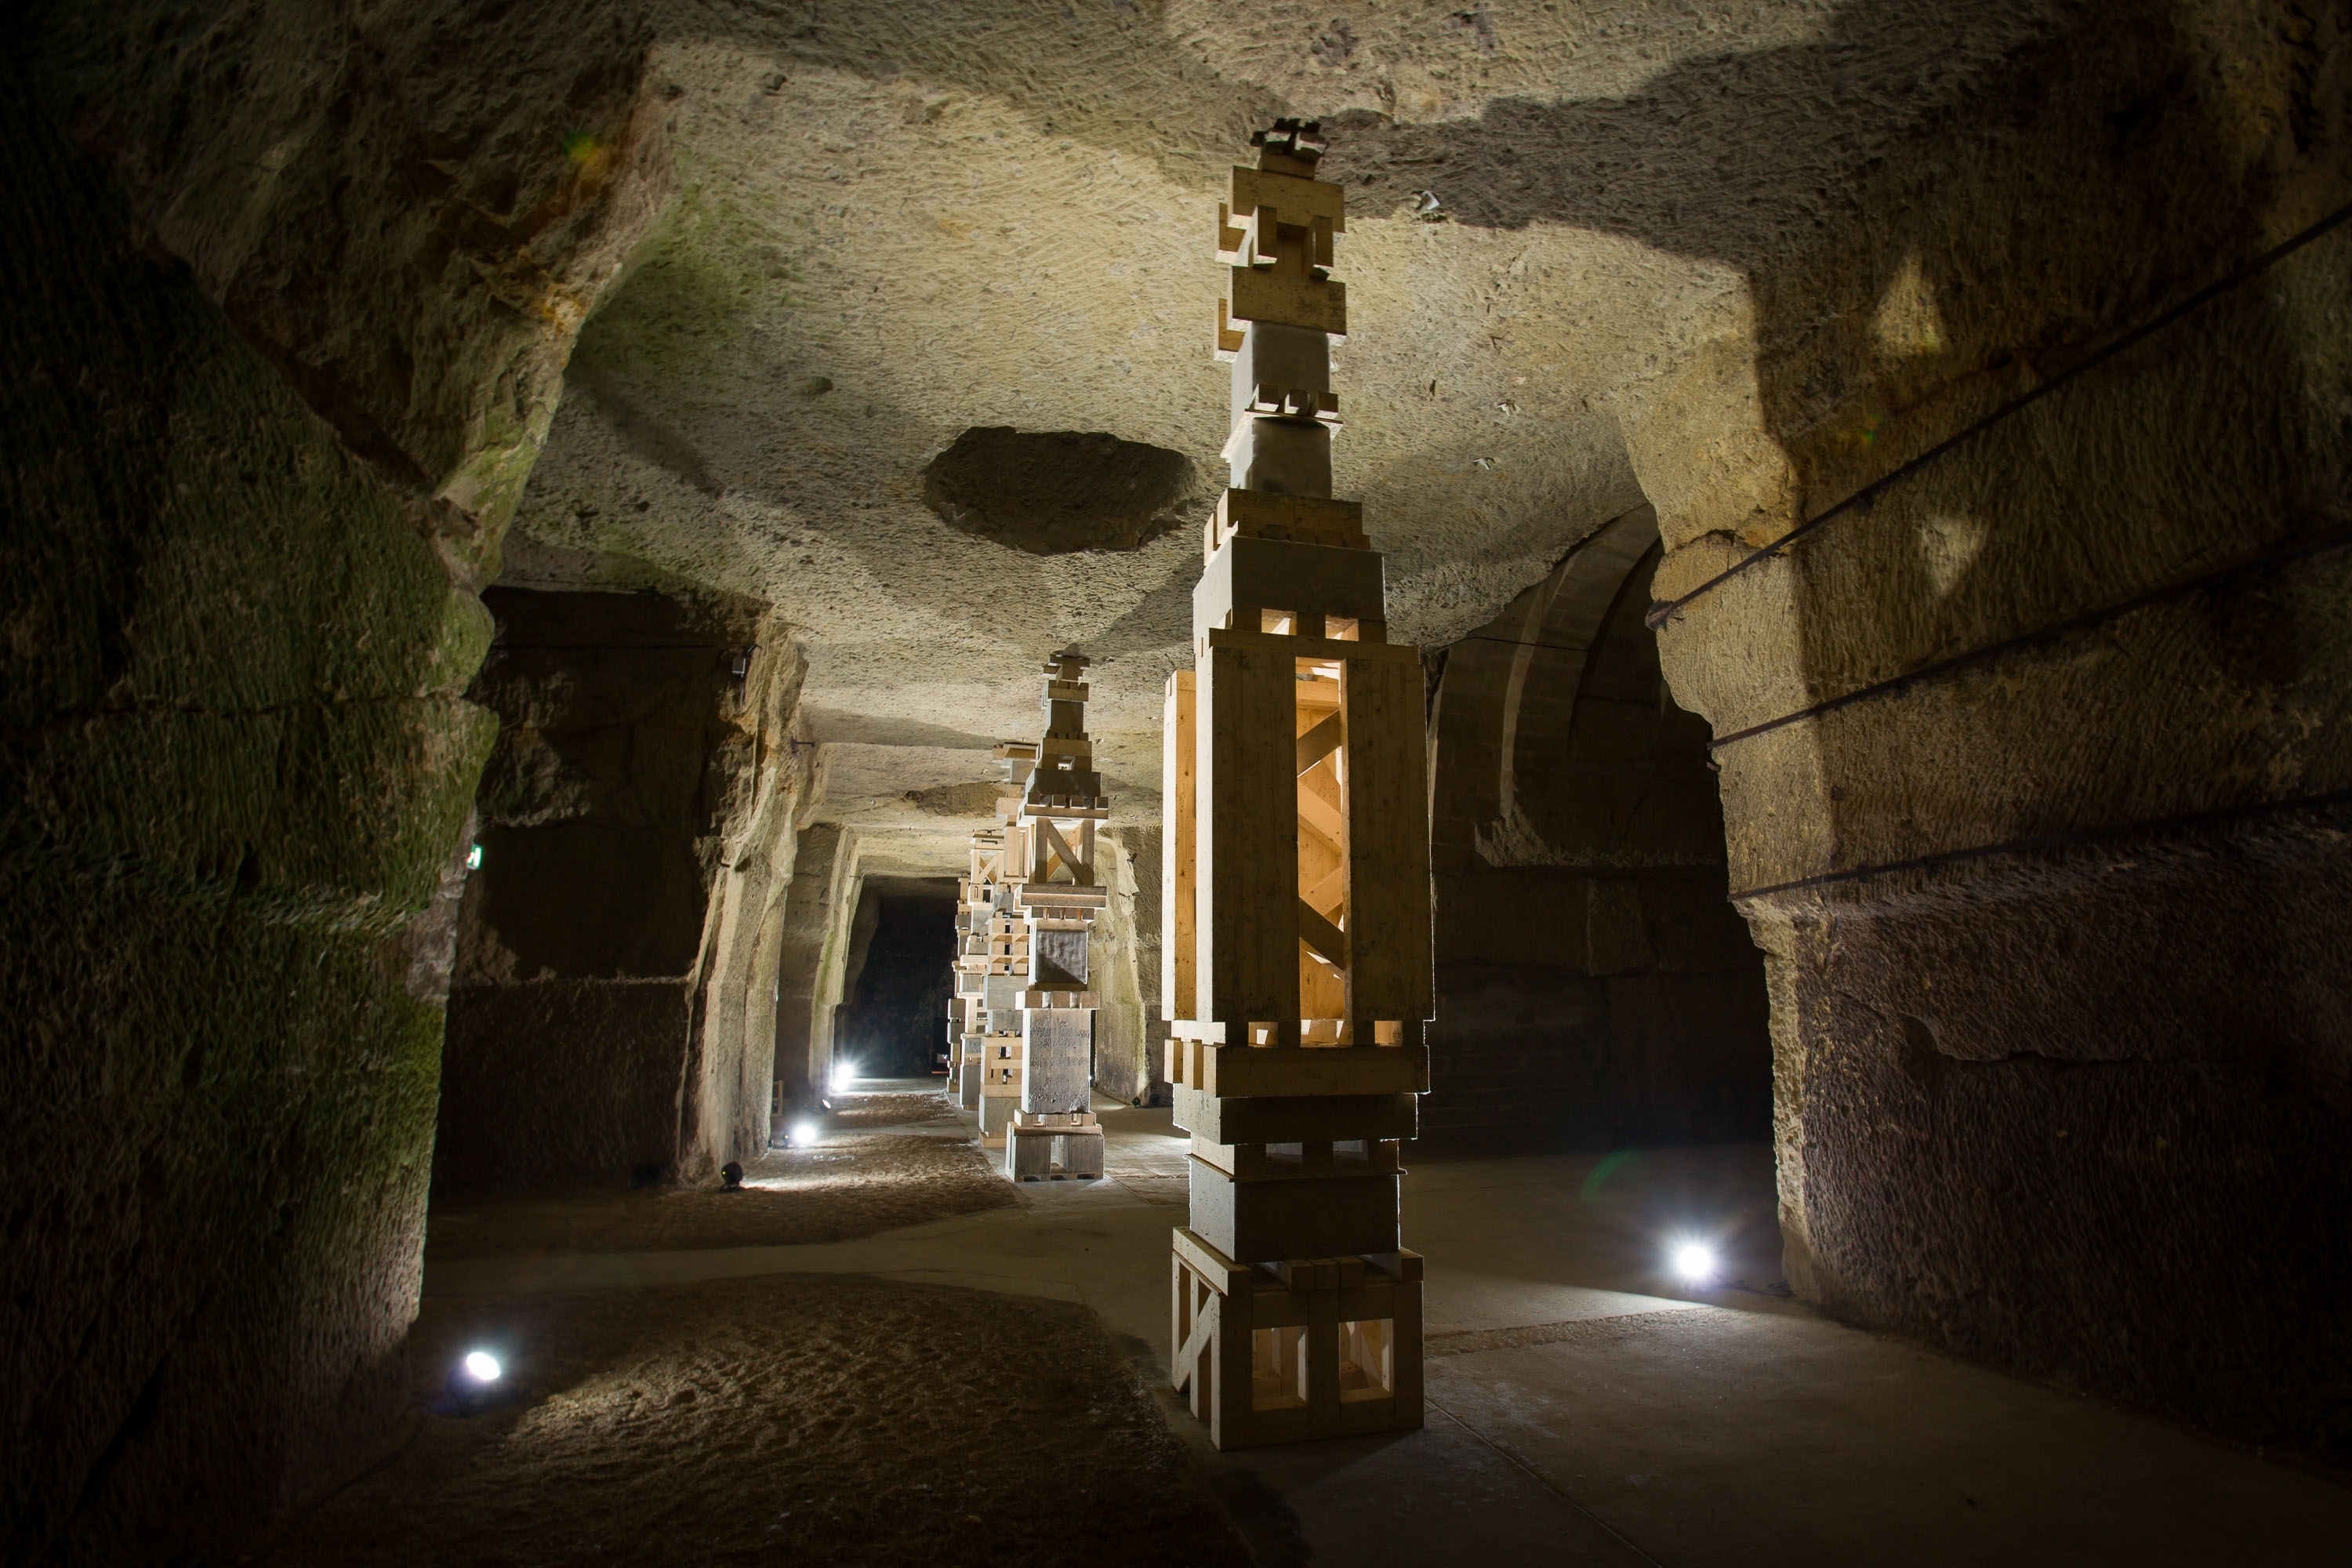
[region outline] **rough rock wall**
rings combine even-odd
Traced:
[[[786,916],[799,839],[796,818],[810,796],[815,749],[805,742],[800,700],[806,663],[772,614],[753,627],[758,638],[740,689],[744,720],[725,734],[712,761],[711,783],[724,791],[719,830],[701,847],[710,879],[677,1124],[675,1173],[685,1182],[709,1182],[728,1160],[747,1158],[767,1146],[775,1069],[773,1055]]]
[[[101,153],[163,247],[182,258],[244,333],[357,451],[404,484],[450,501],[495,537],[515,507],[552,417],[573,336],[667,196],[668,101],[650,81],[651,31],[639,7],[454,6],[413,1],[358,8],[309,7],[250,0],[197,4],[49,4],[35,34],[45,92],[78,141]]]
[[[449,936],[473,785],[496,723],[460,698],[490,633],[478,601],[451,577],[447,511],[391,491],[302,405],[178,264],[140,238],[99,177],[10,82],[0,105],[0,339],[9,373],[0,387],[0,604],[5,604],[5,790],[0,790],[0,1148],[7,1217],[0,1232],[0,1556],[13,1563],[218,1560],[369,1442],[404,1399],[400,1348],[417,1291]]]
[[[833,1011],[838,1003],[850,928],[859,898],[856,834],[837,825],[823,823],[802,827],[783,908],[776,992],[773,1068],[776,1097],[785,1105],[803,1103],[823,1092],[831,1065]]]
[[[761,939],[798,791],[785,744],[797,688],[797,657],[788,645],[765,650],[758,605],[726,598],[490,590],[486,596],[499,630],[472,693],[502,725],[478,800],[480,865],[467,884],[449,1015],[435,1180],[455,1191],[652,1171],[693,1181],[762,1142],[772,1032],[752,1039],[746,1028],[751,993],[774,984],[760,973]]]
[[[1477,1152],[1762,1139],[1770,1128],[1770,1054],[1762,961],[1726,897],[1722,820],[1702,721],[1675,707],[1665,694],[1654,637],[1642,622],[1659,549],[1654,515],[1644,507],[1601,528],[1487,626],[1447,649],[1432,703],[1433,843],[1437,1006],[1431,1032],[1433,1087],[1421,1113],[1426,1147]]]
[[[1759,386],[1786,485],[1638,447],[1671,552],[1658,576],[1664,659],[1678,697],[1714,722],[1736,898],[1770,956],[1782,1207],[1790,1280],[1833,1311],[2267,1440],[2339,1447],[2352,1439],[2352,1319],[2326,1308],[2352,1283],[2352,1173],[2340,1155],[2352,1131],[2352,224],[2265,260],[2352,203],[2352,21],[2344,6],[2070,10],[1971,100],[1894,146],[1808,241],[1755,267]],[[1709,585],[1759,545],[1818,519],[1782,550]]]

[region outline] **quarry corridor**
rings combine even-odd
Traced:
[[[2338,1564],[2352,1560],[2352,62],[2349,0],[32,0],[0,16],[0,1563],[38,1564],[734,1563]]]

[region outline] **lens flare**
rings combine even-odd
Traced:
[[[835,1093],[844,1092],[853,1088],[858,1079],[856,1065],[853,1062],[842,1062],[835,1065],[831,1075],[831,1088]]]
[[[502,1373],[501,1364],[496,1357],[486,1352],[478,1350],[466,1354],[462,1364],[467,1374],[479,1383],[488,1384],[499,1380]]]
[[[818,1129],[814,1122],[807,1121],[794,1122],[790,1131],[790,1141],[794,1146],[806,1147],[814,1145],[818,1136]]]
[[[1699,1283],[1714,1278],[1717,1268],[1717,1259],[1714,1249],[1702,1242],[1685,1241],[1675,1246],[1671,1256],[1672,1266],[1676,1273],[1687,1282]]]

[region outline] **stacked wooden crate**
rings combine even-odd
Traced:
[[[1089,946],[1094,921],[1107,901],[1107,890],[1097,871],[1097,836],[1109,814],[1083,716],[1089,689],[1082,679],[1089,661],[1075,652],[1062,652],[1045,661],[1042,704],[1048,721],[1014,820],[1027,853],[1024,876],[1013,897],[1029,930],[1027,984],[1021,992],[1022,1078],[1020,1102],[1009,1131],[1004,1170],[1012,1180],[1099,1177],[1104,1170],[1104,1136],[1091,1109],[1092,1026],[1096,998],[1089,978]]]
[[[1037,755],[1037,747],[1028,742],[1003,742],[994,749],[1000,773],[996,844],[986,917],[979,922],[985,971],[979,1011],[982,1023],[978,1106],[982,1145],[1003,1150],[1009,1128],[1019,1110],[1023,1089],[1023,1032],[1020,994],[1026,983],[1030,963],[1030,927],[1018,904],[1018,891],[1028,874],[1028,833],[1018,818]]]
[[[986,1036],[990,931],[1003,889],[999,876],[1003,856],[1004,829],[1001,826],[974,833],[971,837],[968,873],[961,880],[956,922],[958,955],[954,963],[956,988],[950,1004],[950,1095],[963,1110],[979,1110]]]
[[[1232,360],[1231,486],[1206,528],[1206,569],[1194,595],[1195,670],[1171,676],[1166,700],[1163,990],[1178,1124],[1192,1133],[1191,1226],[1175,1233],[1171,1268],[1172,1377],[1221,1449],[1421,1425],[1421,1259],[1400,1246],[1400,1142],[1415,1134],[1432,991],[1422,668],[1418,649],[1386,642],[1382,560],[1366,545],[1360,504],[1331,499],[1330,441],[1339,424],[1328,350],[1346,328],[1345,285],[1330,278],[1334,238],[1346,229],[1341,187],[1315,179],[1315,127],[1285,121],[1259,138],[1259,166],[1236,169],[1218,224],[1219,258],[1232,266],[1230,300],[1219,308],[1218,356]]]

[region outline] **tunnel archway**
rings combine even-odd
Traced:
[[[947,1002],[953,993],[951,963],[955,955],[955,882],[937,878],[887,877],[866,879],[852,929],[853,948],[845,973],[845,1001],[836,1011],[834,1027],[835,1063],[866,1078],[920,1078],[944,1068]]]
[[[1723,819],[1705,721],[1675,706],[1660,670],[1655,638],[1642,622],[1661,550],[1654,511],[1645,504],[1601,525],[1494,620],[1434,658],[1429,711],[1437,1011],[1431,1031],[1433,1089],[1423,1110],[1423,1143],[1436,1152],[1499,1152],[1765,1140],[1770,1129],[1771,1065],[1763,963],[1727,894]]]

